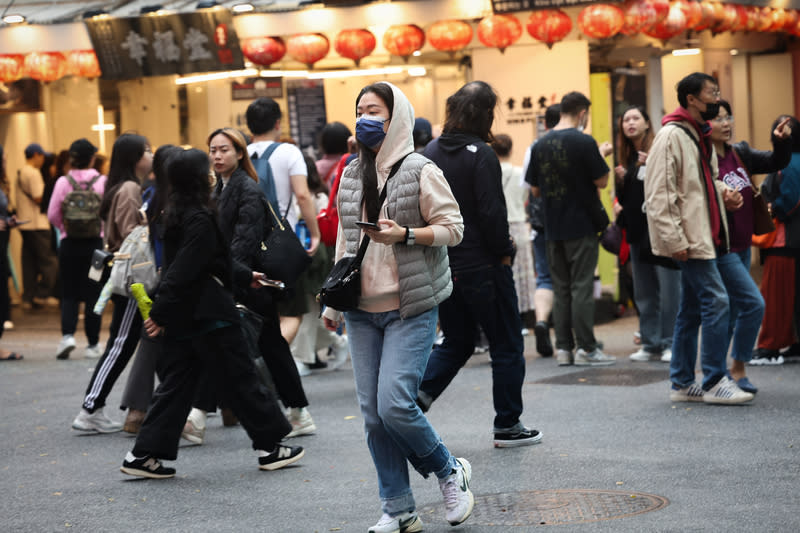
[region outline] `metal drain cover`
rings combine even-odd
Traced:
[[[482,495],[476,495],[474,511],[468,523],[477,525],[510,527],[517,526],[574,524],[616,519],[659,510],[667,506],[670,502],[666,498],[652,494],[599,490],[542,490]],[[439,504],[422,507],[418,511],[423,517],[430,514],[443,514],[443,506]]]
[[[533,383],[540,384],[583,385],[622,386],[637,386],[669,380],[669,368],[656,370],[642,369],[607,368],[603,369],[591,368],[580,371],[572,372],[534,381]]]

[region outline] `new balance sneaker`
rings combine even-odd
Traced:
[[[102,352],[97,344],[92,345],[88,345],[84,353],[84,357],[88,359],[97,359],[102,356]]]
[[[724,404],[728,405],[745,403],[752,400],[755,396],[751,393],[742,391],[737,384],[726,376],[722,376],[721,380],[704,394],[703,399],[704,403],[719,404]]]
[[[542,434],[538,430],[532,429],[523,426],[520,428],[511,428],[511,430],[494,429],[494,448],[507,448],[524,446],[537,444],[541,442],[542,438]]]
[[[90,413],[83,407],[72,423],[72,428],[84,432],[109,433],[117,432],[122,430],[123,424],[118,422],[114,422],[105,415],[102,408],[98,409],[93,413]]]
[[[773,350],[758,348],[754,350],[752,359],[750,360],[748,364],[754,366],[771,366],[784,364],[784,358],[777,350]]]
[[[469,487],[471,479],[471,465],[465,458],[459,458],[455,460],[457,465],[450,475],[443,479],[439,480],[440,489],[444,498],[447,521],[452,525],[457,525],[463,522],[471,515],[474,505],[474,497]]]
[[[137,458],[129,451],[120,469],[124,473],[129,475],[154,479],[160,479],[171,478],[175,476],[176,470],[173,468],[163,466],[161,462],[155,458],[148,456],[141,458]]]
[[[553,354],[553,348],[550,337],[548,324],[544,321],[537,321],[534,327],[534,332],[536,340],[536,348],[541,357],[551,357]]]
[[[299,460],[304,456],[304,448],[297,446],[286,446],[279,443],[273,452],[266,452],[262,450],[257,450],[259,457],[259,469],[271,471],[282,468]]]
[[[572,351],[568,350],[558,349],[556,352],[556,357],[558,366],[569,366],[574,364],[574,357]]]
[[[203,445],[206,427],[200,425],[195,421],[189,418],[185,424],[184,428],[181,434],[182,438],[194,444],[199,445]]]
[[[669,348],[662,350],[661,360],[660,358],[661,362],[671,363],[672,351],[670,348]]]
[[[602,352],[599,347],[591,352],[587,352],[582,349],[578,349],[575,355],[574,364],[577,366],[606,366],[615,364],[616,358],[613,356],[608,355]]]
[[[705,392],[700,386],[695,383],[693,383],[688,386],[681,388],[674,384],[670,387],[670,400],[674,402],[704,402],[703,397]]]
[[[369,533],[415,533],[423,530],[423,523],[416,512],[407,512],[392,516],[384,513],[379,521],[367,531]]]
[[[639,350],[633,353],[629,357],[629,359],[634,362],[644,362],[657,361],[661,360],[663,354],[661,353],[648,352],[644,348],[640,348]]]
[[[312,434],[316,431],[316,427],[310,414],[306,408],[290,408],[287,418],[291,424],[293,429],[285,438],[288,438]]]
[[[56,355],[57,359],[62,360],[67,359],[76,346],[76,342],[73,335],[63,335],[63,336],[58,346]]]

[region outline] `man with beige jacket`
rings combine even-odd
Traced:
[[[741,195],[717,180],[717,158],[710,138],[711,128],[707,122],[718,114],[720,96],[717,81],[711,76],[697,72],[682,79],[677,86],[680,107],[662,119],[662,128],[655,138],[647,160],[645,186],[646,210],[653,253],[658,256],[671,257],[678,263],[682,274],[680,304],[675,324],[670,371],[671,388],[670,399],[675,402],[694,401],[709,403],[736,404],[752,400],[753,395],[743,391],[726,375],[729,317],[729,298],[717,258],[728,254],[729,242],[725,209],[734,210],[742,206]],[[703,331],[700,351],[703,376],[702,387],[695,383],[698,335],[701,324]]]

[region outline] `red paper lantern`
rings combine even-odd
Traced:
[[[0,57],[0,82],[9,83],[21,79],[25,73],[24,66],[25,56],[21,54],[2,54]]]
[[[686,18],[686,29],[693,29],[703,20],[703,10],[699,3],[693,0],[676,0],[675,2],[683,11]]]
[[[425,33],[419,26],[411,24],[395,25],[389,27],[385,32],[383,36],[383,46],[393,55],[399,56],[406,59],[416,51],[420,50],[425,43]]]
[[[737,15],[736,20],[733,26],[730,31],[734,32],[739,31],[743,31],[747,30],[748,24],[748,10],[746,6],[740,5],[734,5]]]
[[[775,31],[785,31],[791,33],[800,21],[800,11],[791,9],[789,10],[785,10],[785,18],[784,23],[782,28]]]
[[[496,47],[502,52],[509,46],[518,40],[522,34],[522,26],[519,20],[513,15],[490,15],[481,20],[478,25],[478,38],[481,43],[488,47]]]
[[[625,19],[623,11],[617,6],[606,4],[593,4],[582,9],[578,17],[578,25],[581,31],[589,37],[597,39],[603,39],[611,37],[620,32],[624,25]]]
[[[669,0],[649,0],[651,5],[656,11],[657,15],[657,19],[656,23],[663,21],[667,17],[669,13],[670,8],[670,4]]]
[[[358,66],[361,59],[371,54],[376,46],[376,38],[371,32],[365,29],[347,29],[339,32],[334,41],[334,48],[339,55],[354,60]]]
[[[28,76],[38,81],[49,82],[59,79],[65,75],[67,70],[67,61],[63,54],[59,52],[32,52],[26,55],[24,64],[25,72]]]
[[[281,37],[275,37],[266,36],[244,39],[240,43],[243,56],[256,65],[268,67],[274,63],[282,59],[286,53],[287,48],[285,43]]]
[[[711,28],[712,25],[717,18],[722,17],[723,10],[722,5],[716,2],[706,1],[701,1],[700,5],[702,16],[699,22],[692,27],[696,31],[700,31]]]
[[[770,22],[769,26],[764,30],[760,30],[774,32],[783,31],[788,21],[791,20],[790,11],[783,8],[778,8],[774,9],[764,7],[766,8],[762,8],[762,18],[767,18]],[[769,11],[768,17],[764,17],[764,12]]]
[[[562,40],[568,35],[572,28],[572,22],[570,18],[566,13],[559,9],[542,10],[533,11],[526,22],[526,28],[529,34],[534,38],[547,44],[550,49],[554,43]]]
[[[313,68],[313,64],[325,57],[331,48],[327,37],[319,33],[309,33],[307,34],[296,34],[289,38],[286,44],[287,51],[290,57],[302,63],[306,64],[309,68]]]
[[[714,21],[711,26],[712,33],[717,34],[726,31],[730,31],[737,25],[739,17],[739,13],[735,5],[729,4],[723,4],[720,11],[717,14]]]
[[[94,50],[88,49],[86,50],[73,50],[67,53],[66,57],[67,61],[67,70],[68,74],[89,78],[91,79],[100,77],[102,74],[97,57]]]
[[[686,29],[686,15],[679,5],[673,4],[666,19],[645,31],[646,35],[659,39],[665,42],[678,35]]]
[[[453,53],[461,50],[467,46],[471,41],[473,37],[473,30],[469,23],[458,20],[445,20],[436,22],[429,27],[427,31],[427,38],[432,47],[438,50]]]
[[[653,2],[649,0],[629,0],[622,7],[625,21],[623,27],[620,31],[625,35],[635,35],[663,20],[668,12],[668,7],[664,12],[664,16],[659,17],[659,12]]]

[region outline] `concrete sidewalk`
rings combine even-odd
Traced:
[[[541,445],[512,449],[492,448],[491,371],[486,354],[473,357],[428,415],[452,453],[468,458],[473,466],[474,516],[456,529],[445,523],[437,482],[412,473],[412,484],[427,533],[453,531],[491,533],[555,529],[559,531],[800,531],[800,467],[799,364],[748,368],[752,381],[761,389],[752,405],[731,407],[669,403],[667,364],[628,362],[637,320],[631,316],[596,328],[609,353],[619,356],[618,365],[599,370],[557,366],[553,359],[540,359],[535,353],[533,336],[526,338],[525,423],[543,432]],[[22,317],[15,308],[15,329],[2,336],[3,347],[24,353],[24,362],[0,362],[0,433],[4,442],[0,452],[0,521],[3,531],[67,531],[166,532],[186,531],[302,533],[336,531],[364,533],[380,516],[376,479],[364,438],[349,364],[339,372],[319,371],[304,380],[318,434],[294,439],[307,449],[305,459],[277,472],[261,472],[242,428],[223,428],[219,417],[211,418],[204,446],[181,448],[175,480],[137,480],[119,472],[119,465],[134,441],[125,433],[83,436],[70,429],[95,362],[78,358],[57,362],[53,354],[60,337],[57,311],[39,311]],[[120,420],[125,414],[117,410],[127,372],[113,389],[106,413]],[[79,332],[77,358],[86,342]]]

